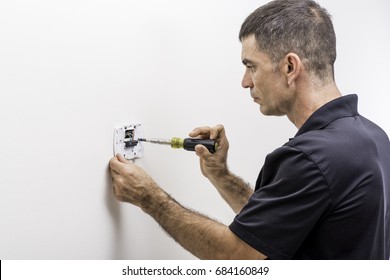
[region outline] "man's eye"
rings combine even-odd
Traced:
[[[246,68],[252,72],[254,72],[254,67],[252,66],[247,65]]]

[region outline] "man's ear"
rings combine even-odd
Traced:
[[[283,65],[284,65],[283,69],[286,76],[286,80],[288,84],[289,85],[293,85],[292,84],[298,77],[300,73],[302,65],[302,63],[299,57],[299,56],[294,53],[289,53],[285,56]]]

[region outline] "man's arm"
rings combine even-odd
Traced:
[[[224,199],[231,207],[235,213],[239,213],[242,208],[247,202],[249,198],[253,193],[253,189],[244,180],[230,172],[227,166],[227,156],[229,145],[223,125],[218,125],[212,128],[208,127],[203,127],[195,128],[189,135],[192,137],[196,137],[209,138],[217,141],[218,145],[217,151],[212,155],[206,148],[201,145],[196,146],[195,150],[200,159],[200,166],[203,174],[213,184]]]
[[[139,207],[145,212],[150,215],[179,243],[186,249],[201,259],[263,259],[267,257],[248,245],[231,232],[228,227],[205,216],[185,208],[178,203],[159,187],[149,175],[140,167],[128,161],[119,155],[110,161],[111,172],[113,180],[113,184],[114,194],[118,200],[131,203]]]

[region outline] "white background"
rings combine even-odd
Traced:
[[[141,123],[144,137],[184,137],[196,126],[224,123],[230,142],[229,167],[236,173],[253,184],[267,154],[293,137],[297,129],[284,117],[263,117],[247,91],[241,88],[241,79],[244,69],[240,60],[241,45],[238,40],[238,31],[244,18],[265,1],[201,0],[182,1],[178,0],[96,0],[38,1],[15,0],[0,2],[0,253],[0,259],[194,259],[168,236],[152,219],[135,207],[114,201],[107,164],[113,155],[113,131],[116,126],[137,121]],[[337,82],[342,93],[358,93],[360,113],[379,124],[390,134],[390,123],[386,115],[390,99],[388,88],[390,57],[387,52],[390,48],[390,2],[385,0],[365,1],[342,1],[320,0],[332,15],[337,36],[338,56],[335,68]],[[184,205],[229,224],[235,216],[200,172],[196,155],[190,152],[145,144],[144,157],[137,161],[174,197]]]

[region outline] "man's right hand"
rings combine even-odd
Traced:
[[[200,167],[203,175],[207,178],[212,182],[225,175],[228,173],[227,160],[227,155],[229,147],[229,143],[227,139],[223,125],[216,125],[218,126],[211,127],[205,126],[196,128],[188,134],[192,137],[207,139],[211,139],[216,141],[218,145],[217,151],[214,153],[210,153],[205,147],[201,145],[196,145],[195,150],[196,154],[200,157]]]
[[[212,128],[208,127],[203,127],[195,128],[192,132],[188,133],[190,137],[195,137],[212,139],[216,141],[218,145],[218,150],[214,153],[210,153],[207,148],[201,145],[197,145],[195,148],[195,152],[199,157],[201,170],[204,176],[208,178],[211,183],[213,184],[224,199],[231,207],[235,213],[239,213],[250,197],[253,193],[253,190],[248,183],[247,183],[239,177],[233,174],[228,170],[227,163],[227,155],[229,147],[229,144],[226,136],[224,127],[222,125],[218,125]]]

